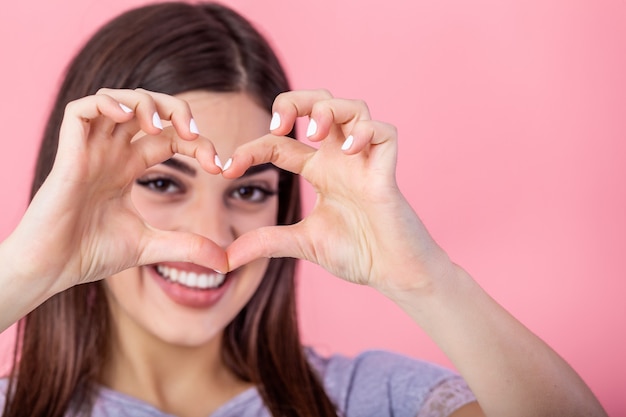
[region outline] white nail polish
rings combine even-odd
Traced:
[[[154,126],[162,131],[163,127],[159,114],[156,111],[153,115],[153,119],[152,121]]]
[[[310,137],[314,135],[317,131],[317,124],[315,120],[314,119],[310,119],[306,134],[307,137]]]
[[[352,145],[354,141],[354,139],[352,135],[349,135],[345,140],[341,147],[341,150],[345,151],[349,149]]]
[[[223,170],[224,171],[228,170],[232,164],[232,158],[229,158],[224,165]]]
[[[270,125],[270,130],[273,130],[279,127],[281,122],[281,119],[279,113],[274,112],[272,117]]]
[[[214,162],[216,166],[217,166],[221,169],[223,169],[223,167],[221,162],[217,154],[216,154],[214,158]]]
[[[190,132],[195,134],[199,134],[199,131],[196,123],[194,119],[193,118],[190,120],[190,124],[189,126]]]
[[[125,113],[132,113],[133,110],[122,103],[119,103],[119,105]]]

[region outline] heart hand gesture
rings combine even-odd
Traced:
[[[313,186],[318,197],[310,214],[297,225],[268,227],[249,232],[239,238],[227,250],[230,268],[235,268],[259,257],[294,257],[315,262],[335,275],[352,282],[369,285],[382,291],[426,285],[425,279],[438,271],[440,267],[449,265],[448,258],[430,237],[420,221],[397,187],[395,176],[397,145],[397,131],[392,125],[371,120],[367,106],[359,101],[335,99],[326,91],[300,91],[284,93],[275,100],[271,134],[241,146],[234,153],[232,167],[222,174],[230,179],[242,174],[249,166],[269,162],[289,171],[299,174]],[[310,120],[307,136],[310,141],[319,143],[319,149],[280,135],[289,133],[297,117],[308,116]],[[407,275],[404,267],[411,264],[413,273]]]
[[[215,163],[215,150],[211,142],[199,136],[187,103],[171,96],[140,90],[114,90],[102,89],[97,94],[71,102],[67,107],[60,132],[58,150],[52,171],[32,201],[22,221],[10,238],[17,247],[29,247],[28,259],[21,263],[21,275],[36,277],[40,286],[47,281],[50,292],[55,293],[77,284],[101,279],[133,266],[149,264],[158,261],[186,261],[219,270],[228,268],[225,251],[210,240],[195,234],[154,229],[143,220],[131,202],[130,190],[137,177],[149,167],[165,160],[177,153],[196,158],[204,169],[213,174],[219,174],[221,170]],[[172,126],[162,127],[161,118],[171,121]],[[148,135],[136,138],[141,130]]]

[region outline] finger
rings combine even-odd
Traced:
[[[110,138],[114,131],[116,126],[118,126],[118,121],[110,118],[103,116],[95,118],[90,121],[90,132],[99,132],[102,134],[101,138]],[[130,119],[132,121],[134,117],[132,109],[129,108],[122,103],[119,103],[120,108],[126,113],[132,115]],[[129,123],[127,122],[121,122],[124,123]]]
[[[347,154],[355,154],[362,151],[369,145],[380,145],[386,143],[390,143],[394,145],[394,153],[397,142],[397,130],[395,126],[387,123],[369,120],[362,120],[355,123],[352,129],[341,146],[342,151]]]
[[[213,143],[207,138],[200,136],[192,141],[182,139],[173,127],[167,127],[158,135],[146,135],[135,140],[130,144],[133,148],[143,159],[145,165],[144,169],[165,161],[176,154],[188,156],[196,159],[204,170],[212,174],[218,174],[222,171],[221,164],[218,163],[217,154]]]
[[[280,135],[286,135],[291,131],[297,117],[301,117],[309,114],[314,103],[321,100],[326,100],[333,97],[327,90],[320,90],[307,90],[291,91],[279,94],[274,101],[272,109],[273,113],[272,120],[270,126],[270,130],[273,134]]]
[[[115,89],[101,88],[96,94],[96,96],[106,96],[111,97],[123,104],[126,108],[131,110],[135,117],[123,124],[116,127],[112,134],[115,137],[121,138],[125,141],[129,141],[135,134],[141,130],[149,134],[157,135],[162,130],[163,126],[155,103],[151,96],[142,92],[128,89]]]
[[[102,95],[100,96],[89,96],[71,102],[66,105],[63,121],[60,129],[59,146],[61,148],[77,144],[76,138],[80,138],[85,141],[89,132],[94,129],[93,123],[96,119],[103,118],[108,118],[114,123],[122,123],[127,122],[133,118],[133,113],[127,111],[122,107],[120,102],[109,96]]]
[[[270,134],[244,144],[237,148],[223,171],[223,176],[230,179],[240,177],[249,167],[269,162],[280,168],[284,169],[293,173],[300,174],[309,158],[315,153],[315,149],[308,145],[290,138],[282,136],[275,136]]]
[[[141,91],[151,96],[154,100],[160,117],[164,120],[170,121],[181,139],[188,140],[193,140],[198,137],[199,133],[189,105],[186,101],[170,95],[140,89],[136,91]]]
[[[156,134],[163,129],[163,120],[170,121],[181,138],[187,140],[194,140],[199,133],[190,108],[187,102],[173,96],[141,89],[129,90],[100,89],[98,94],[110,95],[130,108],[138,115],[135,122],[120,126],[116,130],[116,135],[128,140],[141,130],[149,134]]]
[[[226,250],[229,266],[229,271],[251,262],[259,258],[268,258],[291,257],[301,259],[307,259],[306,252],[303,248],[299,237],[302,235],[301,230],[303,226],[300,222],[299,224],[287,226],[270,226],[257,229],[248,232],[238,237]]]
[[[162,262],[187,262],[213,269],[219,272],[224,273],[228,271],[228,260],[225,252],[222,248],[212,241],[202,236],[189,233],[172,231],[165,231],[149,228],[144,240],[145,245],[139,259],[139,265],[147,265]]]
[[[366,103],[361,100],[351,100],[334,98],[315,102],[309,113],[310,118],[307,130],[307,138],[312,141],[318,141],[327,138],[333,125],[340,125],[343,132],[350,131],[356,122],[371,119],[369,109]]]

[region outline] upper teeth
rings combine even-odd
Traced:
[[[212,273],[197,273],[189,271],[180,270],[170,267],[162,265],[157,265],[157,271],[163,276],[174,282],[193,288],[198,288],[202,289],[211,288],[216,288],[223,283],[225,279],[225,275],[216,272]]]

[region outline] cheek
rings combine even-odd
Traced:
[[[251,231],[264,227],[271,226],[275,226],[277,222],[278,205],[278,201],[277,197],[273,197],[263,208],[257,211],[252,211],[248,212],[244,210],[240,211],[236,210],[231,211],[229,216],[231,217],[230,221],[236,231],[238,236]]]
[[[160,204],[150,200],[146,195],[146,191],[141,189],[136,183],[131,190],[131,199],[136,210],[145,221],[152,226],[162,229],[166,229],[171,227],[170,223],[181,214],[176,213],[176,206],[169,204]]]
[[[260,285],[269,264],[269,259],[265,258],[260,258],[242,267],[242,274],[239,280],[239,284],[242,288],[242,293],[240,297],[241,304],[240,309],[249,301]]]
[[[118,273],[104,280],[104,284],[109,301],[113,301],[117,304],[132,304],[131,300],[137,300],[139,293],[141,283],[140,278],[141,273],[139,268],[131,268]]]

